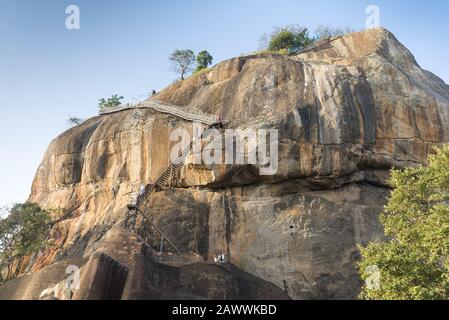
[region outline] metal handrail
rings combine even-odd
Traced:
[[[198,110],[194,110],[186,107],[181,107],[173,105],[162,103],[158,101],[145,101],[134,104],[127,104],[121,105],[114,107],[108,108],[104,110],[100,110],[99,114],[104,115],[118,112],[126,110],[136,109],[141,108],[148,108],[153,109],[159,112],[164,113],[171,114],[189,121],[197,121],[208,125],[212,125],[217,124],[224,121],[220,121],[217,116],[209,114],[203,112]]]

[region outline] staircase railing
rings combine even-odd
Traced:
[[[161,242],[160,249],[161,253],[163,251],[164,243],[167,242],[176,252],[176,253],[180,254],[182,253],[180,249],[178,244],[176,244],[171,235],[167,235],[169,234],[163,230],[149,219],[148,219],[146,215],[138,209],[137,208],[137,212],[143,217],[145,223],[146,223],[151,227],[156,230],[156,231],[159,235],[161,238]]]
[[[177,253],[181,253],[178,246],[175,243],[171,237],[158,226],[151,221],[140,209],[145,203],[145,201],[149,202],[151,198],[154,193],[159,188],[163,188],[172,176],[177,173],[180,167],[184,164],[187,157],[191,154],[193,146],[196,141],[191,141],[183,150],[179,156],[173,161],[170,164],[159,176],[153,184],[148,184],[145,188],[143,192],[137,196],[136,200],[132,203],[128,205],[129,212],[134,211],[142,215],[145,221],[151,225],[161,237],[161,247],[162,249],[165,240]],[[207,128],[210,129],[214,127],[214,123]],[[209,130],[206,130],[206,135],[209,134]],[[202,134],[200,140],[204,138]]]
[[[214,115],[208,114],[198,110],[194,110],[190,108],[166,104],[158,101],[145,101],[134,104],[126,104],[113,107],[102,110],[100,110],[99,115],[104,115],[118,112],[126,110],[141,108],[148,108],[153,109],[159,112],[173,115],[188,121],[199,122],[209,125],[213,125],[225,122]]]

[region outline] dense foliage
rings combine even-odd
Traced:
[[[283,54],[294,54],[310,46],[315,42],[322,39],[343,35],[354,31],[353,29],[348,27],[344,28],[339,28],[328,26],[319,26],[312,32],[307,28],[296,25],[289,25],[291,26],[279,27],[275,27],[271,33],[262,35],[260,42],[261,42],[260,49]]]
[[[9,216],[0,220],[0,272],[0,281],[10,278],[15,276],[16,271],[10,269],[13,261],[17,261],[21,258],[39,252],[45,246],[50,228],[50,218],[48,213],[35,204],[31,203],[19,204],[14,205],[10,212]]]
[[[284,51],[290,53],[297,52],[305,48],[311,44],[313,40],[310,36],[307,28],[297,27],[285,27],[283,28],[278,28],[271,34],[268,46],[268,50],[273,51]]]
[[[204,50],[200,52],[199,52],[196,58],[197,66],[196,71],[194,72],[198,72],[204,69],[208,68],[208,66],[212,64],[213,58],[211,54],[208,51]]]
[[[437,150],[435,155],[430,156],[428,168],[423,166],[392,172],[391,183],[394,188],[386,208],[386,213],[382,215],[381,221],[385,229],[385,234],[390,241],[382,243],[373,243],[361,249],[363,259],[360,265],[360,271],[363,279],[367,281],[372,274],[368,271],[373,265],[380,271],[380,286],[374,289],[365,286],[361,295],[362,299],[398,299],[402,300],[435,299],[449,299],[449,145]]]

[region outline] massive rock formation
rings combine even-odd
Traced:
[[[256,164],[198,165],[190,156],[170,188],[156,193],[146,204],[144,210],[153,221],[176,239],[184,254],[161,257],[152,252],[157,245],[139,218],[134,226],[142,239],[124,228],[130,195],[137,191],[142,183],[154,181],[170,161],[171,133],[176,129],[193,130],[191,122],[149,109],[128,110],[92,118],[62,134],[51,143],[38,170],[29,200],[47,209],[60,209],[58,217],[63,219],[52,230],[54,241],[50,248],[23,264],[23,270],[31,274],[7,283],[0,291],[0,297],[39,298],[44,289],[53,287],[64,280],[64,273],[49,280],[48,270],[68,261],[78,261],[84,272],[83,278],[105,284],[105,278],[88,277],[90,273],[102,268],[127,280],[112,291],[124,291],[116,298],[238,298],[349,299],[356,298],[361,285],[356,266],[359,256],[357,244],[383,240],[378,219],[389,192],[386,179],[391,168],[423,164],[434,146],[449,140],[449,87],[434,75],[420,68],[410,52],[389,32],[383,29],[373,29],[327,40],[297,55],[288,56],[265,53],[239,57],[220,63],[210,70],[173,84],[151,99],[220,115],[228,120],[227,129],[277,129],[279,133],[278,170],[272,175],[261,175]],[[230,266],[219,266],[208,263],[221,251],[229,254]],[[25,287],[30,276],[40,287],[27,290],[29,296],[18,296],[14,288]],[[90,292],[77,295],[81,298],[96,296]],[[60,292],[58,298],[68,297]]]

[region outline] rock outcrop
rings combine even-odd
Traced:
[[[421,69],[410,52],[389,32],[383,29],[374,29],[331,39],[298,55],[288,56],[263,53],[236,58],[220,63],[210,70],[173,84],[151,99],[220,115],[229,121],[225,129],[278,129],[278,165],[273,175],[262,175],[254,164],[198,164],[190,157],[172,182],[171,188],[156,192],[144,208],[154,223],[165,228],[188,256],[162,259],[153,250],[156,246],[139,218],[134,227],[140,236],[133,239],[124,228],[130,197],[144,184],[154,180],[170,162],[170,153],[175,142],[169,138],[175,129],[193,130],[191,122],[149,109],[130,110],[94,117],[62,134],[51,143],[37,172],[29,200],[49,209],[60,209],[60,220],[51,231],[55,241],[51,248],[33,258],[27,268],[32,273],[74,259],[85,261],[103,252],[128,272],[122,298],[235,298],[352,299],[357,297],[361,285],[356,266],[359,256],[357,245],[382,240],[382,229],[378,221],[389,192],[386,179],[391,168],[424,164],[433,146],[447,142],[449,138],[449,86],[434,75]],[[220,252],[228,253],[229,267],[219,266],[208,263]],[[33,275],[27,275],[0,289],[12,288]],[[51,288],[62,280],[59,276],[46,287]],[[147,287],[139,287],[139,279],[146,279]]]

